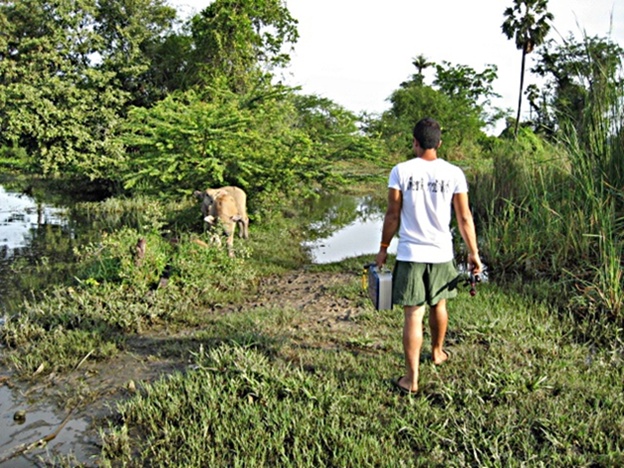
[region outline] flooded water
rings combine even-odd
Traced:
[[[313,241],[306,242],[305,245],[309,250],[312,262],[318,264],[330,263],[340,261],[352,257],[371,254],[371,262],[379,249],[380,242],[383,223],[383,213],[379,213],[378,215],[370,219],[357,219],[327,237]],[[388,249],[388,253],[396,253],[398,240],[395,237],[392,241]]]
[[[43,225],[51,225],[66,226],[68,222],[65,209],[38,203],[32,198],[22,194],[7,192],[4,187],[0,186],[0,243],[5,253],[5,257],[10,257],[16,249],[27,246],[32,239],[34,232]]]
[[[21,290],[36,290],[54,278],[44,277],[33,273],[37,265],[52,264],[61,276],[65,273],[62,269],[71,263],[74,233],[65,207],[59,207],[35,201],[32,197],[19,193],[9,191],[0,185],[0,317],[4,314],[10,302],[18,300]]]
[[[80,418],[71,418],[67,422],[53,439],[40,447],[35,447],[22,454],[17,454],[20,450],[56,432],[63,422],[66,416],[48,405],[37,402],[30,403],[17,391],[1,385],[0,390],[0,468],[30,468],[36,465],[37,456],[48,460],[54,454],[72,455],[79,460],[87,460],[94,447],[92,442],[84,439],[88,426],[88,421]],[[23,417],[17,417],[21,412],[25,412]]]
[[[0,328],[5,322],[4,314],[7,302],[18,294],[17,284],[26,279],[20,276],[16,265],[20,263],[35,263],[45,258],[53,261],[67,256],[73,234],[70,228],[66,209],[37,202],[27,195],[8,191],[0,185]],[[88,424],[86,420],[72,416],[52,440],[40,447],[35,447],[25,453],[14,456],[19,450],[54,433],[66,417],[54,405],[41,401],[30,401],[18,387],[11,388],[0,382],[0,467],[15,468],[39,466],[38,456],[49,459],[50,455],[57,453],[65,455],[73,454],[80,459],[87,457],[87,451],[93,451],[93,444],[88,444],[83,440]],[[7,369],[0,369],[2,380],[7,378]],[[49,248],[52,243],[58,250],[54,252]]]
[[[320,201],[317,206],[319,219],[313,220],[311,224],[311,239],[303,244],[308,251],[312,262],[318,264],[331,263],[362,255],[371,255],[371,262],[379,248],[385,210],[385,206],[378,201],[368,197],[339,197],[333,196]],[[388,253],[396,253],[398,239],[394,238],[388,249]]]

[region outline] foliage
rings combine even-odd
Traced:
[[[517,50],[522,50],[524,54],[528,54],[536,47],[543,43],[550,29],[550,23],[555,17],[547,11],[548,4],[548,0],[513,0],[513,6],[506,9],[504,13],[505,20],[501,28],[508,39],[514,39]]]
[[[116,120],[116,112],[125,100],[125,93],[110,86],[110,74],[88,68],[89,55],[97,50],[97,39],[90,27],[96,7],[90,0],[66,0],[57,2],[53,5],[31,0],[20,2],[4,2],[0,7],[0,21],[7,26],[0,38],[0,111],[1,144],[24,149],[30,157],[29,165],[34,170],[48,174],[57,174],[62,170],[74,171],[90,162],[94,156],[115,153],[115,148],[110,146],[107,137]],[[92,169],[96,176],[103,166],[97,165]]]
[[[491,266],[501,278],[517,275],[527,279],[536,280],[546,276],[555,279],[560,278],[561,269],[575,257],[574,251],[578,248],[578,243],[570,238],[583,238],[576,229],[581,226],[567,226],[570,218],[561,212],[565,205],[563,200],[569,186],[570,168],[569,156],[564,147],[548,143],[528,129],[521,128],[516,140],[507,140],[496,148],[492,154],[493,166],[472,174],[471,197],[483,249],[491,261]],[[562,242],[562,235],[567,241]]]
[[[417,70],[417,74],[412,77],[412,81],[418,84],[424,84],[424,78],[423,71],[428,68],[435,65],[435,63],[429,61],[423,54],[419,54],[418,56],[413,59],[412,63]]]
[[[151,58],[150,67],[142,74],[141,96],[137,96],[135,104],[140,105],[150,106],[162,100],[168,95],[177,91],[184,91],[189,89],[196,83],[197,65],[192,59],[194,43],[188,26],[183,26],[180,32],[171,32],[165,35],[158,41],[151,41],[144,46],[145,54]]]
[[[111,137],[123,114],[126,105],[138,99],[140,76],[147,68],[146,59],[139,51],[144,42],[153,41],[168,24],[173,10],[163,6],[160,0],[125,1],[63,0],[53,1],[25,0],[18,2],[1,2],[0,7],[0,24],[5,25],[0,41],[0,145],[23,149],[28,156],[28,166],[31,171],[49,176],[76,175],[93,179],[105,178],[116,169],[122,150]]]
[[[358,134],[358,120],[354,114],[328,99],[313,95],[294,94],[292,98],[296,110],[297,120],[296,127],[302,129],[317,146],[316,150],[326,155],[329,161],[358,158],[365,159],[378,160],[379,156],[373,141],[363,138],[355,138]]]
[[[98,50],[99,58],[97,68],[114,75],[114,87],[127,93],[130,99],[127,105],[149,105],[159,96],[155,84],[151,81],[153,68],[160,68],[162,59],[161,53],[173,36],[172,28],[176,13],[174,9],[168,6],[165,0],[99,0],[94,28],[103,46]],[[174,54],[164,56],[167,61],[174,60]],[[175,41],[175,46],[184,45],[179,41]],[[182,48],[177,53],[184,52]]]
[[[411,157],[412,129],[416,122],[426,116],[434,118],[440,122],[443,128],[443,144],[439,153],[444,156],[454,155],[458,158],[464,157],[462,148],[470,148],[485,137],[481,130],[496,119],[488,116],[488,109],[490,98],[496,96],[491,85],[497,76],[495,65],[487,66],[482,73],[464,65],[453,65],[447,62],[435,65],[436,75],[431,86],[424,84],[421,74],[413,75],[410,80],[401,84],[400,88],[394,91],[390,97],[391,108],[382,114],[378,122],[372,122],[367,129],[369,135],[378,135],[386,142],[390,152],[400,159]]]
[[[0,3],[0,22],[8,27],[0,39],[0,140],[5,168],[26,169],[50,177],[87,179],[118,187],[122,183],[127,191],[171,196],[190,193],[193,189],[225,184],[237,184],[255,193],[287,192],[294,198],[363,174],[348,162],[360,158],[376,161],[380,156],[380,145],[360,134],[356,116],[330,101],[314,96],[297,95],[296,91],[272,84],[272,70],[289,62],[286,48],[298,39],[296,23],[281,0],[215,1],[178,31],[173,31],[174,11],[161,0],[67,0],[39,2]]]
[[[191,20],[191,28],[194,46],[192,61],[196,64],[198,73],[197,82],[206,85],[212,85],[216,82],[224,84],[234,92],[245,93],[255,86],[261,75],[277,66],[288,64],[289,56],[284,50],[287,45],[295,43],[298,39],[297,22],[290,14],[282,0],[216,0]]]
[[[489,253],[502,271],[519,273],[523,278],[546,278],[559,284],[565,292],[561,306],[570,309],[579,323],[589,323],[592,334],[585,339],[600,340],[612,335],[608,332],[612,325],[619,328],[624,320],[624,284],[621,261],[624,250],[623,228],[624,198],[621,188],[624,184],[622,127],[623,117],[622,98],[624,91],[622,79],[604,79],[606,75],[598,73],[603,79],[594,79],[597,70],[604,70],[600,56],[596,63],[586,67],[577,79],[579,83],[592,83],[586,92],[580,93],[585,103],[574,118],[559,117],[561,128],[557,145],[546,144],[530,131],[524,129],[513,148],[500,146],[500,154],[495,155],[493,172],[478,177],[472,197],[481,207],[476,210],[484,220],[483,238]]]
[[[195,189],[202,189],[210,186],[237,185],[252,193],[271,192],[289,193],[289,197],[314,193],[316,189],[329,186],[340,181],[342,176],[331,167],[332,162],[360,157],[372,146],[357,131],[354,116],[330,102],[311,97],[294,97],[291,89],[278,87],[261,87],[244,96],[213,88],[205,98],[193,91],[170,96],[151,109],[135,108],[130,115],[121,137],[131,154],[126,169],[120,173],[127,189],[154,194],[189,194]]]
[[[546,79],[545,85],[532,95],[531,104],[537,115],[536,124],[540,129],[545,129],[550,133],[554,133],[570,124],[584,141],[589,136],[584,134],[584,128],[592,124],[585,119],[592,112],[587,112],[588,108],[602,102],[613,102],[614,100],[601,94],[621,85],[624,78],[622,63],[624,49],[607,38],[593,37],[585,37],[580,41],[571,36],[561,44],[550,41],[539,50],[539,59],[532,71]],[[605,113],[605,122],[611,122],[617,126],[613,108],[601,110]],[[610,133],[617,129],[604,129]]]

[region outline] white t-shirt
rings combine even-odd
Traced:
[[[468,186],[464,173],[460,168],[440,159],[429,161],[417,157],[398,164],[390,172],[388,187],[402,192],[402,204],[397,255],[397,260],[424,263],[446,263],[454,258],[452,236],[450,228],[453,195],[457,193],[468,193]]]

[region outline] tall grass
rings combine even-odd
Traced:
[[[545,143],[526,130],[516,141],[501,145],[494,156],[494,172],[476,174],[473,198],[482,222],[480,229],[484,244],[493,266],[503,277],[512,274],[521,279],[545,279],[556,282],[559,288],[559,305],[565,306],[582,322],[593,321],[593,336],[610,336],[624,326],[624,278],[622,274],[624,253],[624,87],[622,82],[601,80],[586,91],[584,112],[573,120],[561,115],[558,139],[552,143]]]
[[[560,277],[562,269],[579,246],[578,241],[584,239],[570,231],[568,204],[565,198],[569,187],[569,159],[564,147],[545,142],[529,132],[523,131],[517,141],[500,144],[493,156],[494,162],[492,169],[475,175],[471,194],[482,244],[492,268],[500,278],[516,274],[527,280],[545,277]],[[581,223],[573,223],[576,228]]]
[[[571,177],[577,188],[572,195],[577,206],[583,207],[586,221],[586,235],[590,240],[591,248],[586,276],[571,271],[570,275],[578,281],[590,304],[600,316],[615,320],[620,327],[624,325],[624,279],[622,275],[624,250],[624,83],[609,83],[593,87],[588,94],[584,111],[575,127],[568,123],[562,133],[562,140],[569,149],[572,165]]]

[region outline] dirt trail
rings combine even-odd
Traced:
[[[163,376],[186,368],[189,364],[189,355],[184,351],[163,353],[162,350],[175,343],[185,343],[180,349],[196,349],[200,342],[194,342],[193,335],[199,329],[184,329],[173,333],[163,330],[150,330],[127,339],[123,351],[112,359],[99,363],[86,359],[72,372],[61,375],[52,374],[23,391],[29,396],[58,402],[61,408],[78,403],[76,417],[102,417],[110,413],[110,403],[128,397],[143,383],[153,382]],[[311,272],[301,269],[283,275],[264,278],[255,294],[244,303],[215,309],[214,313],[225,314],[236,311],[275,307],[298,310],[302,312],[297,326],[310,329],[331,327],[333,332],[354,326],[350,318],[363,310],[356,302],[334,294],[332,290],[359,280],[354,273]],[[80,389],[74,397],[79,401],[67,401],[67,394],[76,393],[75,389]]]

